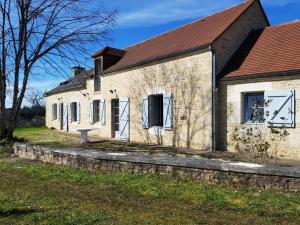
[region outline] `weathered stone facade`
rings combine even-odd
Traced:
[[[218,92],[218,130],[218,142],[217,144],[219,149],[231,151],[236,151],[234,147],[234,143],[232,139],[232,135],[236,127],[238,127],[243,124],[243,103],[244,105],[243,96],[244,93],[259,92],[263,92],[273,90],[284,90],[288,89],[295,90],[296,94],[296,113],[295,111],[296,119],[296,123],[295,128],[286,128],[289,134],[286,141],[279,143],[279,148],[278,157],[298,159],[300,158],[300,139],[299,141],[300,131],[299,124],[300,118],[300,108],[298,107],[300,103],[300,77],[299,75],[289,76],[257,78],[227,81],[220,81]]]
[[[287,168],[285,170],[281,168],[273,168],[272,170],[264,169],[255,171],[247,170],[237,167],[233,168],[223,167],[218,163],[211,162],[207,164],[195,164],[184,162],[180,160],[176,162],[172,161],[160,160],[158,156],[155,161],[152,157],[149,161],[147,158],[139,159],[122,158],[122,156],[118,158],[114,157],[107,158],[99,155],[95,156],[89,155],[85,150],[85,154],[65,151],[67,152],[53,150],[39,146],[25,145],[15,144],[14,149],[15,155],[21,158],[33,160],[38,160],[43,162],[77,168],[85,168],[91,170],[98,170],[110,172],[124,171],[131,172],[135,174],[153,174],[167,176],[183,180],[192,180],[212,184],[223,184],[233,186],[240,186],[240,185],[274,190],[298,192],[300,187],[299,171],[294,170]]]
[[[219,73],[251,31],[269,25],[258,2],[254,2],[246,11],[242,13],[232,25],[210,46],[205,47],[200,50],[196,50],[176,56],[112,73],[101,76],[101,91],[94,93],[94,79],[89,79],[86,83],[86,87],[80,90],[74,90],[62,92],[47,96],[46,101],[46,123],[47,127],[52,127],[56,129],[61,129],[61,118],[52,121],[51,108],[53,104],[81,102],[81,120],[79,124],[76,122],[69,122],[69,132],[75,133],[77,128],[94,128],[98,129],[90,133],[101,137],[108,138],[112,138],[111,102],[115,98],[129,98],[130,104],[130,119],[129,140],[137,142],[148,142],[181,147],[189,147],[197,149],[211,149],[213,145],[213,110],[212,103],[214,77],[214,72]],[[159,127],[153,127],[149,129],[142,129],[142,119],[141,105],[142,97],[157,94],[167,94],[173,94],[173,126],[172,130],[163,129]],[[98,99],[104,99],[106,103],[105,116],[105,123],[89,124],[89,102]],[[196,92],[193,101],[188,101],[187,97],[192,91]],[[150,85],[147,77],[152,76],[153,79]],[[216,64],[214,64],[214,53],[216,60]]]
[[[186,87],[177,86],[177,90],[172,86],[184,81],[185,77],[180,77],[177,75],[186,75],[191,76],[198,82],[188,83],[198,90],[194,101],[195,103],[192,114],[191,122],[197,122],[195,135],[190,139],[191,143],[191,147],[199,149],[210,149],[212,144],[211,136],[212,132],[211,121],[211,115],[212,61],[212,52],[208,49],[206,49],[195,52],[186,54],[179,57],[169,59],[157,62],[144,66],[107,75],[101,78],[101,91],[94,93],[94,79],[89,79],[86,84],[86,89],[68,91],[51,95],[46,98],[46,126],[60,130],[60,118],[56,120],[51,119],[52,104],[68,103],[81,101],[81,120],[79,124],[77,122],[69,123],[69,132],[76,133],[76,128],[81,128],[85,127],[94,128],[98,129],[90,133],[105,138],[112,138],[111,129],[111,100],[117,98],[128,97],[130,100],[130,140],[137,142],[157,142],[156,128],[151,128],[146,130],[142,128],[142,119],[140,104],[144,95],[160,94],[169,93],[173,94],[174,101],[177,101],[178,119],[185,116],[185,105],[183,102],[181,90]],[[93,125],[89,124],[89,102],[98,99],[105,99],[106,103],[105,118],[105,124],[97,123]],[[169,131],[159,128],[163,145],[172,145],[173,138],[175,127]],[[188,128],[184,119],[180,128],[180,136],[182,138],[178,143],[178,147],[185,147]],[[146,77],[155,73],[157,80],[155,85],[151,88],[144,86]],[[203,115],[195,121],[195,115]],[[114,90],[113,95],[109,90]],[[88,93],[85,98],[83,93]],[[188,93],[188,89],[183,91]],[[164,85],[167,79],[167,85]]]
[[[235,21],[215,42],[213,46],[216,52],[216,74],[219,74],[225,67],[229,60],[238,49],[251,31],[263,28],[269,25],[268,23],[263,13],[265,13],[261,9],[258,0],[254,4]]]

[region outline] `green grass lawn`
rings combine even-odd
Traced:
[[[79,145],[79,136],[59,132],[55,130],[51,130],[45,127],[36,127],[32,128],[18,128],[14,131],[14,135],[16,138],[21,140],[30,142],[34,144],[49,145],[47,146],[59,147],[75,145]]]
[[[131,142],[129,143],[118,141],[111,140],[107,140],[96,138],[98,140],[93,142],[81,145],[80,146],[80,142],[79,135],[71,134],[60,132],[56,130],[51,130],[45,127],[39,128],[19,128],[15,130],[14,135],[17,139],[30,142],[34,144],[44,145],[52,147],[78,147],[90,149],[94,149],[104,151],[131,151],[138,152],[157,153],[161,153],[174,154],[181,153],[182,149],[153,145],[149,145]]]
[[[165,225],[170,224],[220,224],[224,225],[241,224],[300,225],[300,193],[285,193],[261,191],[244,187],[237,188],[214,185],[208,185],[184,181],[176,181],[170,178],[151,175],[145,176],[135,176],[129,173],[116,173],[92,172],[82,169],[74,169],[40,163],[17,160],[9,157],[8,150],[0,146],[0,224],[26,224],[30,225],[35,224],[72,225],[80,224],[84,225],[105,224],[161,224]],[[16,131],[16,135],[33,140],[40,141],[36,135],[36,129],[32,129],[32,133]],[[41,134],[45,128],[39,130]],[[70,136],[70,141],[74,137]]]

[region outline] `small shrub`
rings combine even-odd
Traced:
[[[280,142],[285,141],[289,134],[285,127],[279,128],[268,128],[267,125],[263,124],[254,123],[253,125],[244,125],[235,128],[232,137],[235,149],[240,153],[245,152],[249,153],[252,158],[253,158],[255,162],[264,163],[276,163],[278,159],[278,150]]]

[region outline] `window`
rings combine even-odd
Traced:
[[[94,84],[94,89],[95,93],[96,91],[100,91],[101,89],[101,76],[102,66],[102,62],[101,58],[97,58],[99,59],[95,59],[95,69]]]
[[[256,122],[263,123],[264,121],[264,93],[248,93],[244,95],[244,123],[252,123]]]
[[[56,104],[52,104],[52,120],[57,120],[58,118],[57,104],[55,103]]]
[[[150,127],[162,127],[166,130],[172,130],[173,118],[173,97],[171,93],[164,93],[166,94],[162,94],[147,96],[143,96],[142,101],[142,127],[143,129],[147,129]]]
[[[163,126],[163,95],[153,95],[149,96],[149,123],[150,127],[158,126],[161,127]]]
[[[100,121],[100,112],[99,108],[100,104],[100,100],[94,100],[93,103],[93,123],[96,123]]]
[[[78,120],[77,115],[77,102],[73,102],[70,104],[71,114],[71,120],[72,122],[76,122]]]

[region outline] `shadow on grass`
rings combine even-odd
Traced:
[[[132,142],[128,143],[120,141],[100,140],[96,140],[98,141],[90,141],[86,144],[81,146],[88,148],[91,148],[107,150],[115,150],[120,151],[120,148],[127,151],[152,151],[154,152],[159,151],[172,152],[176,152],[174,153],[181,151],[177,148],[168,146],[163,146],[152,144],[146,144],[136,143]]]
[[[12,140],[12,142],[27,142],[28,140],[29,139],[23,138],[19,138],[14,136]]]
[[[12,208],[14,209],[6,210],[0,210],[0,218],[2,217],[19,216],[23,216],[34,213],[38,212],[42,212],[41,211],[40,209],[28,208]]]
[[[19,138],[14,136],[11,140],[5,139],[0,139],[0,146],[4,146],[13,145],[13,143],[17,142],[21,142],[21,143],[29,141],[27,139],[23,138]]]

